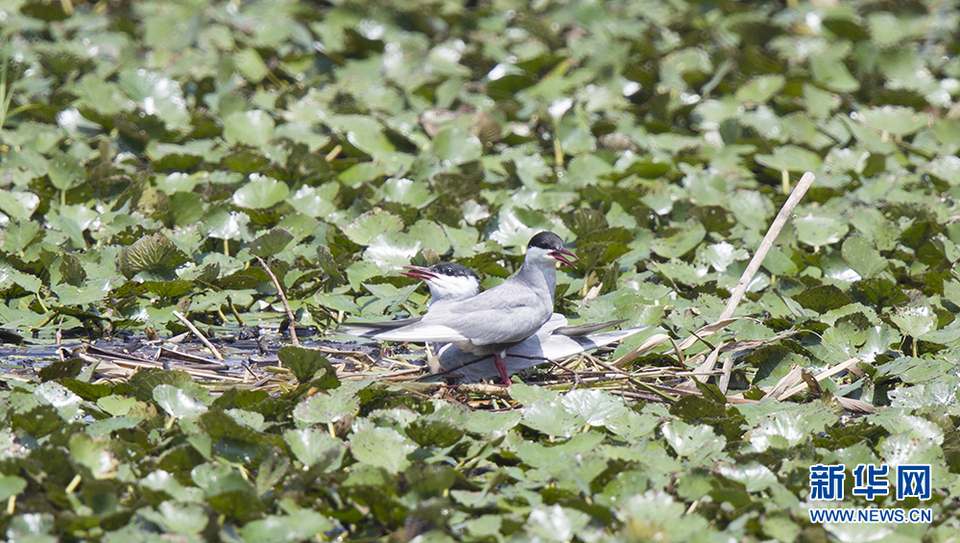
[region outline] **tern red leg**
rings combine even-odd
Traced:
[[[494,355],[494,364],[499,373],[502,380],[503,384],[508,386],[512,384],[512,382],[509,377],[507,371],[505,363],[505,353],[506,352]]]

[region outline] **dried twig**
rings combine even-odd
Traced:
[[[278,279],[267,264],[260,256],[256,257],[260,264],[272,280],[277,290],[288,317],[288,328],[292,343],[295,347],[300,345],[295,328],[295,319],[294,315],[283,290]]]
[[[833,367],[818,374],[813,378],[818,382],[850,368],[861,361],[859,358],[851,358]],[[775,396],[780,402],[796,394],[809,387],[808,383],[805,381]]]
[[[728,355],[727,355],[724,360],[721,377],[719,381],[719,389],[725,394],[727,392],[732,373],[733,363],[733,357]]]
[[[815,179],[815,175],[811,172],[805,172],[774,220],[753,257],[744,271],[724,309],[721,313],[718,320],[724,320],[732,317],[748,286],[760,268],[763,261],[792,213]]]
[[[179,311],[175,310],[171,313],[176,317],[208,348],[216,359],[222,361],[223,357],[210,341],[182,314]]]
[[[811,172],[806,172],[802,177],[780,210],[743,273],[729,299],[727,304],[719,316],[718,321],[711,326],[719,329],[724,327],[731,322],[736,309],[746,292],[747,287],[751,283],[777,238],[798,204],[815,179],[815,175]],[[707,372],[711,371],[716,360],[714,357],[709,366],[701,366],[698,370]],[[692,336],[681,345],[688,347],[696,339]]]
[[[639,388],[643,389],[647,392],[656,395],[660,399],[671,403],[677,400],[676,399],[662,392],[653,386],[636,379],[635,376],[613,365],[594,358],[593,362],[601,366],[610,371],[618,373],[627,377],[628,382]]]

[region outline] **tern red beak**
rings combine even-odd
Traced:
[[[438,276],[424,267],[410,265],[406,265],[402,268],[412,271],[400,271],[399,274],[424,280],[429,280],[434,279]]]
[[[572,252],[566,249],[560,249],[558,250],[552,251],[548,254],[552,257],[561,262],[572,267],[576,267],[576,265],[568,259],[567,260],[566,256],[571,256],[574,260],[579,258]]]

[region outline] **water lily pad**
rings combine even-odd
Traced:
[[[780,171],[802,172],[818,170],[822,164],[822,160],[819,155],[801,147],[790,145],[776,147],[770,155],[756,155],[755,160],[759,163],[770,168]]]
[[[927,125],[929,120],[927,116],[919,113],[908,107],[886,105],[878,108],[874,108],[861,112],[865,124],[878,131],[886,132],[896,136],[903,136],[911,134]]]
[[[159,232],[153,235],[143,237],[121,251],[119,259],[119,269],[129,278],[141,272],[150,272],[164,278],[172,278],[176,268],[187,261],[187,256],[174,245],[166,236]]]
[[[872,277],[887,269],[889,263],[868,242],[861,237],[849,237],[844,242],[842,246],[842,253],[844,261],[859,274],[863,277]]]
[[[323,369],[322,379],[315,381],[315,386],[326,388],[336,388],[340,383],[330,362],[318,350],[294,346],[283,346],[278,353],[279,360],[291,369],[299,382],[304,383],[309,382],[317,377],[317,372]]]
[[[764,103],[781,90],[785,83],[785,78],[778,74],[758,76],[737,89],[736,98],[743,102],[748,102],[758,104]]]
[[[528,535],[541,541],[567,542],[572,540],[575,535],[580,534],[590,521],[590,516],[583,512],[575,509],[564,508],[559,505],[536,507],[529,514],[525,527]]]
[[[403,223],[401,218],[391,213],[377,209],[365,213],[343,228],[344,234],[352,241],[360,245],[367,246],[384,233],[393,232],[399,232],[403,227]]]
[[[332,423],[354,414],[360,405],[359,399],[351,394],[338,393],[328,394],[316,394],[301,401],[293,411],[293,418],[299,425],[311,425],[321,423]]]
[[[650,249],[656,254],[665,258],[679,258],[693,250],[702,241],[706,235],[706,229],[699,223],[693,223],[682,226],[671,228],[663,232],[661,237],[655,238],[650,245]]]
[[[686,457],[703,456],[706,451],[718,451],[723,448],[724,439],[715,435],[713,429],[707,425],[690,425],[678,420],[661,426],[661,430],[667,442],[679,456]]]
[[[268,209],[283,201],[289,195],[289,187],[284,183],[268,177],[256,175],[252,175],[250,181],[234,193],[233,201],[237,206],[250,209]]]
[[[295,237],[288,231],[281,228],[274,228],[260,235],[251,243],[250,248],[251,254],[265,258],[272,256],[283,251]]]
[[[793,297],[798,302],[804,307],[822,313],[845,306],[851,302],[850,298],[841,290],[837,286],[831,285],[821,285],[809,289]]]
[[[236,112],[229,114],[224,120],[224,129],[223,136],[230,145],[245,144],[255,147],[262,147],[266,145],[274,134],[275,122],[269,114],[261,110],[249,110],[251,111]]]
[[[477,160],[482,156],[482,144],[478,138],[460,127],[453,126],[442,130],[434,137],[431,148],[431,152],[434,157],[444,163],[454,166]]]
[[[365,427],[352,435],[350,441],[350,449],[356,459],[363,464],[370,466],[383,468],[390,473],[396,473],[404,470],[411,464],[407,457],[417,448],[411,442],[391,428]]]
[[[604,425],[606,420],[624,416],[628,409],[622,400],[598,390],[573,390],[562,396],[560,402],[564,409],[584,419],[586,423],[595,426]]]
[[[0,500],[6,500],[23,492],[26,487],[26,481],[18,476],[10,476],[0,474]]]
[[[254,83],[258,83],[268,75],[268,68],[258,53],[253,49],[248,48],[242,50],[234,56],[234,61],[238,69],[249,82]]]
[[[139,512],[146,520],[155,524],[168,533],[185,535],[198,534],[206,527],[209,519],[203,508],[198,504],[180,503],[169,500],[161,503],[155,510],[149,509],[144,509]]]
[[[86,172],[83,166],[77,162],[76,158],[66,154],[58,154],[49,160],[48,165],[48,174],[51,182],[58,190],[65,191],[69,190],[78,186],[84,182],[86,178]]]
[[[190,392],[181,388],[166,384],[159,384],[153,391],[153,397],[160,407],[166,411],[170,416],[175,418],[196,417],[206,412],[207,408],[206,404],[199,400]]]
[[[283,436],[285,441],[299,460],[306,465],[324,471],[331,468],[336,468],[346,449],[346,445],[340,440],[330,436],[326,431],[313,428],[304,428],[296,430],[287,430]]]
[[[799,240],[809,245],[818,247],[835,243],[839,241],[845,236],[849,229],[848,225],[839,218],[825,215],[816,215],[811,213],[806,215],[795,218],[794,222],[797,234]]]
[[[568,436],[587,423],[581,415],[566,410],[558,401],[539,400],[523,408],[522,424],[550,436]]]
[[[246,541],[260,541],[266,543],[281,543],[291,541],[300,541],[324,537],[324,535],[335,528],[333,522],[317,512],[307,509],[301,509],[286,515],[269,515],[265,518],[246,523],[239,531],[239,535]]]

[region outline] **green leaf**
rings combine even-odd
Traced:
[[[452,126],[442,130],[434,137],[431,148],[431,153],[436,159],[454,166],[478,160],[482,155],[482,145],[479,139],[464,129],[456,126]]]
[[[178,418],[196,417],[206,412],[207,408],[206,404],[199,400],[189,391],[167,384],[160,384],[153,389],[153,397],[157,404],[168,413],[171,417]]]
[[[715,435],[713,429],[707,425],[689,425],[681,421],[672,421],[660,427],[666,441],[680,457],[691,457],[695,455],[701,455],[707,450],[717,450],[716,444],[723,440]]]
[[[223,208],[217,208],[212,210],[203,217],[201,226],[207,233],[211,237],[219,239],[235,239],[240,237],[243,229],[249,221],[249,217],[244,213],[240,213]]]
[[[124,275],[129,278],[141,272],[150,272],[169,279],[174,277],[174,270],[188,260],[187,256],[174,245],[166,236],[159,232],[152,235],[142,237],[131,245],[122,249],[119,258],[119,268]]]
[[[105,384],[96,384],[74,379],[65,379],[60,383],[65,387],[85,400],[92,401],[98,401],[105,397],[109,397],[113,392],[113,387]]]
[[[148,401],[153,400],[153,391],[155,387],[161,384],[169,384],[174,385],[193,381],[188,373],[181,371],[169,371],[157,369],[140,370],[129,378],[128,383],[134,390],[136,398],[141,401]]]
[[[267,67],[255,49],[247,48],[234,55],[234,60],[238,69],[247,81],[254,83],[258,83],[267,76],[269,72]]]
[[[775,147],[772,154],[766,155],[756,155],[755,160],[759,163],[765,166],[779,171],[802,172],[819,170],[823,162],[819,155],[801,147],[789,145]]]
[[[793,297],[798,302],[804,307],[818,312],[822,314],[835,309],[845,306],[851,302],[850,298],[841,290],[837,286],[831,285],[821,285],[809,289]]]
[[[648,414],[638,414],[632,411],[629,411],[618,416],[608,418],[605,422],[604,425],[609,431],[629,442],[634,443],[655,431],[660,421],[658,417]]]
[[[376,427],[364,427],[352,435],[350,441],[350,448],[353,455],[360,463],[385,469],[389,473],[397,473],[406,469],[410,464],[407,456],[417,448],[405,438],[393,429]]]
[[[66,421],[78,416],[82,399],[67,388],[53,381],[48,381],[43,383],[36,388],[35,394],[45,402],[55,407],[59,413]]]
[[[757,462],[750,462],[746,464],[734,466],[730,465],[724,466],[720,468],[720,473],[724,476],[730,479],[745,485],[747,492],[761,492],[778,483],[777,476],[767,467]]]
[[[400,232],[404,226],[401,218],[391,213],[378,209],[364,213],[349,224],[343,227],[342,231],[353,242],[363,246],[368,246],[385,233]]]
[[[285,431],[283,435],[285,441],[298,460],[305,465],[323,471],[330,469],[336,469],[346,449],[345,444],[322,430],[313,428],[304,428],[302,429]]]
[[[829,424],[834,424],[839,416],[820,403],[804,404],[789,404],[765,399],[749,408],[745,408],[741,405],[737,407],[746,417],[748,424],[754,427],[747,436],[754,451],[761,452],[771,449],[787,449],[795,447],[811,437],[813,432],[821,432]]]
[[[48,174],[51,182],[58,190],[65,191],[69,190],[78,186],[84,182],[86,177],[86,173],[82,165],[78,162],[76,158],[66,154],[59,154],[48,160]]]
[[[328,360],[318,350],[301,347],[289,346],[283,346],[277,354],[281,362],[292,370],[299,383],[306,383],[313,379],[318,371],[323,370],[322,380],[315,385],[327,389],[339,387],[339,381],[336,376],[336,372]]]
[[[24,219],[28,219],[37,208],[40,203],[40,199],[32,192],[5,190],[0,192],[0,210],[16,220]],[[4,243],[3,237],[0,237],[0,246]],[[24,220],[22,223],[29,222]]]
[[[878,108],[873,108],[860,112],[866,125],[878,131],[888,133],[894,136],[905,136],[913,133],[926,126],[930,120],[928,116],[920,114],[911,108],[899,106],[886,105]]]
[[[848,237],[844,242],[842,246],[842,257],[847,264],[862,277],[873,277],[886,270],[889,264],[881,255],[877,250],[872,247],[868,241],[861,237]]]
[[[766,102],[782,89],[785,83],[785,78],[781,75],[775,74],[759,76],[751,80],[736,90],[736,97],[739,101],[760,104]]]
[[[239,536],[245,541],[256,541],[266,543],[280,543],[294,541],[302,541],[323,539],[327,533],[333,531],[336,527],[331,521],[319,513],[308,509],[301,509],[286,515],[269,515],[264,518],[247,523],[239,531]]]
[[[839,218],[825,215],[815,215],[812,213],[802,216],[793,219],[798,239],[802,242],[815,247],[820,247],[838,242],[845,236],[849,229],[848,225]]]
[[[55,380],[72,379],[79,375],[83,365],[83,361],[78,358],[73,358],[61,361],[55,361],[38,372],[39,379],[43,382]]]
[[[558,505],[548,506],[544,505],[534,508],[529,514],[525,527],[527,534],[539,541],[567,542],[573,540],[574,536],[580,534],[591,520],[590,515],[575,509],[565,508]]]
[[[858,90],[860,86],[859,82],[852,76],[847,68],[841,60],[827,56],[826,55],[810,55],[809,61],[814,81],[826,88],[838,92],[854,92]]]
[[[246,144],[255,147],[263,147],[268,143],[274,133],[275,123],[269,114],[261,110],[251,110],[249,111],[240,111],[229,114],[224,120],[224,127],[223,136],[230,145]]]
[[[26,487],[26,481],[18,476],[11,476],[0,474],[0,501],[4,501],[23,492]]]
[[[440,448],[450,447],[457,443],[464,435],[464,431],[459,428],[456,423],[450,420],[425,417],[421,417],[409,424],[406,428],[406,435],[423,448],[435,447]]]
[[[257,175],[250,175],[250,181],[235,192],[233,196],[233,203],[242,208],[253,209],[268,209],[285,200],[289,193],[289,187],[284,183],[268,177]]]
[[[293,411],[293,420],[302,426],[307,426],[322,423],[332,423],[353,415],[359,407],[359,399],[352,394],[336,393],[329,395],[319,393],[302,400]]]
[[[557,401],[538,400],[524,407],[523,412],[522,424],[549,436],[570,436],[577,430],[583,427],[586,423],[582,416],[568,411]]]
[[[113,416],[123,416],[128,414],[138,402],[135,398],[124,397],[116,395],[110,395],[101,397],[96,400],[97,406]]]
[[[287,230],[280,228],[274,228],[258,236],[250,245],[250,253],[263,258],[267,258],[279,253],[286,249],[290,242],[294,240],[294,236]]]
[[[334,201],[339,191],[340,184],[336,183],[328,183],[318,187],[311,187],[307,186],[301,187],[293,194],[287,198],[287,202],[295,209],[299,212],[310,217],[323,218],[337,210]]]
[[[706,236],[706,230],[701,224],[696,222],[686,224],[682,226],[668,228],[662,233],[660,237],[654,239],[650,244],[650,250],[662,257],[667,258],[679,258],[696,248]]]
[[[623,416],[629,410],[623,401],[607,393],[597,390],[582,390],[578,389],[569,392],[561,397],[560,402],[565,410],[580,417],[592,426],[602,426],[609,419]]]
[[[342,284],[344,280],[343,274],[342,273],[328,246],[321,244],[317,246],[318,261],[321,267],[330,277],[336,285]]]
[[[204,508],[197,504],[178,503],[170,500],[161,503],[154,509],[146,508],[139,510],[139,515],[143,516],[146,520],[155,524],[166,532],[174,534],[189,535],[199,534],[206,526],[209,520]]]

